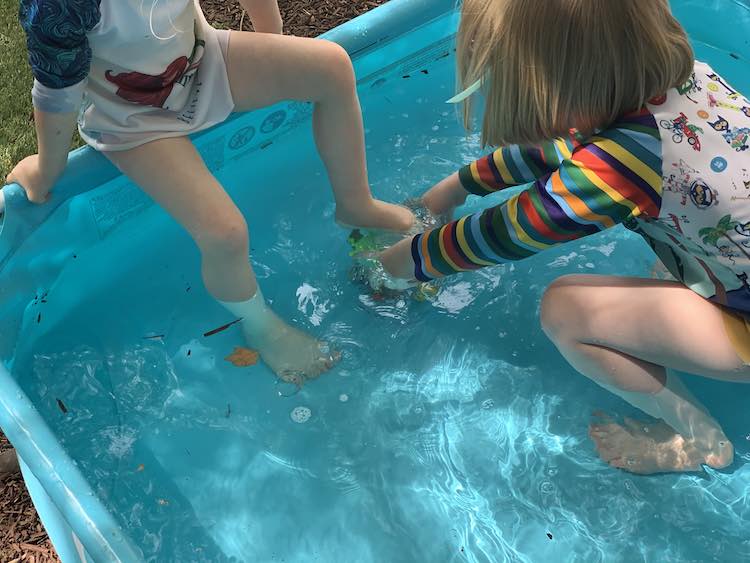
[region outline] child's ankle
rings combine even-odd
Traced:
[[[405,207],[376,200],[371,198],[369,201],[361,203],[354,207],[349,207],[342,205],[337,205],[336,216],[337,222],[351,227],[377,229],[396,231],[407,231],[413,227],[415,220],[414,214]]]

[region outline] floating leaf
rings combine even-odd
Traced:
[[[140,464],[137,468],[136,472],[141,472],[145,470],[145,466],[144,464]]]
[[[241,347],[236,347],[233,353],[224,359],[237,367],[248,367],[257,364],[259,357],[258,351],[256,351]]]

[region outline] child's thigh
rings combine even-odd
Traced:
[[[750,370],[740,358],[727,333],[723,311],[680,283],[660,280],[606,276],[573,275],[562,278],[553,283],[545,295],[542,308],[542,320],[548,330],[553,323],[564,323],[579,342],[610,348],[658,365],[719,379],[734,381],[750,381]]]
[[[210,172],[190,139],[186,137],[177,137],[157,140],[130,150],[104,153],[119,169],[169,213],[198,240],[220,225],[226,230],[237,222],[236,230],[246,231],[244,220],[231,199],[223,188]]]
[[[355,83],[351,62],[345,50],[337,44],[325,40],[243,32],[232,32],[229,41],[227,69],[232,94],[237,111],[247,111],[271,105],[283,100],[308,101],[319,101],[333,93],[346,89],[353,90]]]

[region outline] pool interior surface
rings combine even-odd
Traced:
[[[224,358],[244,342],[236,326],[207,337],[203,335],[233,320],[202,290],[197,252],[188,237],[155,206],[106,232],[93,219],[68,242],[59,243],[59,228],[89,212],[93,195],[80,196],[65,206],[26,243],[30,271],[39,288],[21,326],[11,368],[92,485],[147,558],[156,561],[414,562],[419,561],[737,561],[750,557],[748,489],[750,485],[750,424],[746,418],[748,392],[741,387],[690,378],[688,382],[720,421],[737,448],[736,463],[725,471],[643,478],[612,469],[599,461],[586,434],[592,411],[600,409],[624,415],[635,411],[570,369],[539,329],[538,304],[544,288],[560,274],[589,272],[648,276],[655,260],[641,239],[619,228],[522,262],[455,277],[441,285],[435,300],[377,300],[349,279],[347,233],[334,225],[332,197],[306,123],[248,159],[228,163],[217,175],[248,216],[252,237],[252,259],[266,295],[276,311],[296,325],[333,343],[344,353],[340,366],[300,390],[279,382],[264,365],[237,369]],[[373,191],[381,198],[398,202],[418,194],[482,153],[476,136],[466,136],[446,99],[453,95],[453,60],[428,61],[410,73],[361,85]],[[55,243],[58,253],[43,251]]]

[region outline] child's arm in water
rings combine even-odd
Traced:
[[[247,12],[253,25],[254,31],[262,33],[268,33],[281,34],[283,30],[283,21],[280,12],[277,0],[240,0],[240,3]]]
[[[382,260],[387,271],[395,277],[424,281],[505,262],[523,259],[549,248],[598,232],[641,215],[657,216],[660,208],[662,184],[659,156],[653,152],[659,134],[655,123],[649,128],[639,126],[640,115],[636,114],[571,151],[565,143],[554,146],[560,151],[561,161],[554,171],[541,174],[531,186],[498,206],[402,241],[382,254]],[[472,165],[460,173],[462,184],[467,191],[486,194],[519,183],[540,171],[549,169],[551,161],[546,153],[510,148],[495,153],[489,158]],[[641,142],[623,143],[623,138],[635,139]]]
[[[19,12],[20,22],[26,34],[30,65],[34,76],[34,86],[32,93],[38,148],[38,154],[27,157],[16,166],[6,179],[10,182],[16,182],[24,188],[30,201],[42,204],[48,197],[50,191],[64,170],[78,111],[81,105],[90,63],[91,54],[85,34],[95,26],[100,17],[98,3],[94,0],[84,0],[73,3],[62,0],[46,0],[43,7],[40,0],[22,0]]]

